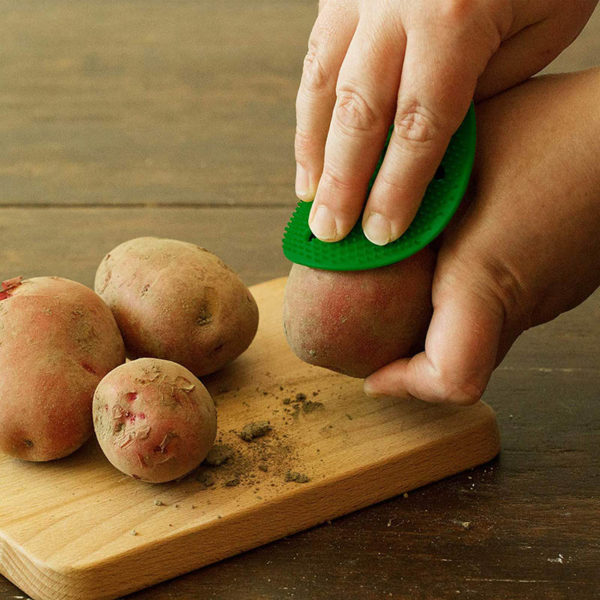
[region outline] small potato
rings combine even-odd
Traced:
[[[105,376],[96,389],[93,404],[93,416],[95,432],[102,450],[108,459],[117,469],[134,478],[149,482],[166,482],[186,475],[201,463],[214,443],[216,434],[217,420],[214,402],[205,387],[189,370],[174,362],[150,358],[143,358],[121,365]]]
[[[314,269],[294,264],[290,272],[285,291],[283,319],[287,340],[294,353],[304,361],[355,377],[363,378],[394,360],[408,356],[421,345],[432,313],[431,297],[432,277],[435,261],[435,252],[428,247],[411,257],[393,265],[365,271],[339,272]]]
[[[34,461],[45,461],[66,456],[81,446],[92,434],[92,402],[94,391],[101,378],[125,360],[124,344],[111,311],[93,291],[80,283],[57,277],[38,277],[22,281],[20,277],[4,282],[0,294],[0,451],[19,458]]]
[[[235,273],[214,254],[194,244],[174,240],[145,237],[124,242],[105,256],[96,273],[95,289],[112,310],[124,338],[127,351],[130,358],[147,357],[161,358],[179,363],[200,377],[216,371],[245,351],[255,336],[258,323],[258,308],[249,290]]]

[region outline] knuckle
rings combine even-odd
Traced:
[[[355,183],[351,178],[345,177],[328,165],[324,169],[320,184],[332,193],[345,193],[355,191]]]
[[[327,88],[330,79],[321,59],[317,44],[310,47],[304,59],[303,68],[303,83],[307,91],[315,93],[323,90]]]
[[[307,161],[314,153],[316,149],[316,144],[313,137],[306,132],[298,128],[296,130],[294,144],[296,161],[304,165]]]
[[[402,107],[398,108],[394,121],[394,132],[395,136],[392,136],[392,141],[396,136],[396,141],[400,141],[412,143],[416,145],[425,145],[430,144],[438,139],[441,130],[438,118],[427,108],[418,102],[412,102]]]
[[[446,0],[446,1],[439,3],[439,16],[446,22],[461,25],[472,15],[476,8],[476,3],[471,0]]]
[[[405,187],[401,185],[400,181],[393,176],[395,175],[387,169],[382,168],[379,172],[377,177],[378,185],[382,186],[388,190],[392,195],[397,196],[404,194],[406,191]]]
[[[503,322],[518,323],[527,328],[532,320],[532,311],[533,301],[522,278],[517,269],[512,267],[508,261],[502,261],[489,252],[479,250],[479,256],[476,264],[469,260],[459,252],[452,252],[452,258],[457,274],[454,280],[454,285],[462,285],[468,280],[471,292],[495,314]]]
[[[531,315],[531,311],[527,309],[528,304],[526,288],[516,270],[510,267],[507,263],[499,261],[493,258],[487,258],[483,257],[483,267],[487,275],[486,282],[489,292],[500,304],[503,314],[504,320],[521,322],[526,325],[530,321]]]
[[[439,381],[438,392],[441,400],[443,401],[461,405],[470,405],[475,403],[482,397],[484,390],[484,385],[478,382],[475,376],[471,376],[459,381],[447,376],[442,376]]]
[[[360,131],[367,131],[372,129],[380,120],[378,112],[370,104],[362,93],[356,90],[340,89],[337,94],[337,103],[335,112],[335,116],[338,123],[346,132],[353,134]]]
[[[482,386],[475,382],[464,381],[458,384],[453,387],[450,394],[449,399],[453,403],[461,405],[470,405],[474,404],[480,400],[483,394],[484,390]]]

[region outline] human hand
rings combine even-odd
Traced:
[[[364,210],[362,223],[366,236],[374,243],[383,245],[398,238],[408,228],[452,136],[465,115],[472,97],[485,98],[516,84],[544,67],[575,38],[591,14],[598,0],[444,0],[321,0],[321,10],[312,31],[297,99],[296,162],[296,194],[303,200],[314,200],[309,220],[314,236],[327,242],[345,238],[358,219],[365,203],[368,184],[382,150],[390,124],[394,121],[394,129],[386,155]]]
[[[478,148],[472,182],[472,201],[462,216],[457,215],[444,235],[434,276],[432,294],[434,311],[427,335],[424,353],[388,364],[365,380],[365,392],[370,395],[413,396],[427,401],[466,404],[479,400],[493,371],[518,336],[528,328],[548,321],[579,304],[600,285],[600,128],[600,68],[580,73],[534,79],[478,105]]]

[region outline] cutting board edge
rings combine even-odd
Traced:
[[[274,529],[261,529],[263,535],[227,550],[201,559],[187,553],[187,561],[181,561],[181,567],[156,575],[150,575],[132,585],[124,581],[111,590],[105,589],[100,595],[97,590],[97,580],[106,582],[118,562],[139,560],[140,552],[131,550],[96,563],[73,566],[50,561],[41,561],[31,556],[17,543],[0,532],[0,572],[35,600],[111,600],[184,574],[312,527],[413,490],[488,462],[500,453],[500,435],[494,411],[489,405],[482,403],[482,417],[474,423],[469,432],[470,439],[481,442],[478,453],[464,449],[464,454],[472,459],[454,467],[442,468],[432,477],[417,479],[399,485],[389,483],[380,493],[338,506],[333,510],[324,511],[304,521],[299,521],[293,529],[284,526]],[[392,461],[384,461],[364,470],[374,482],[381,477],[382,472],[394,467],[406,469],[411,460],[418,462],[419,458],[430,460],[429,448],[436,445],[439,456],[448,456],[447,448],[456,440],[464,440],[465,431],[445,437],[441,445],[439,441],[398,456]],[[299,486],[298,493],[270,503],[269,511],[288,510],[286,505],[307,504],[307,495],[322,500],[329,494],[335,496],[334,489],[344,487],[344,484],[355,484],[355,472],[348,472],[343,476],[325,481],[312,487],[307,493]],[[178,537],[175,533],[162,541],[149,544],[142,554],[169,553],[171,544],[197,546],[202,535],[207,535],[209,528],[203,527]],[[248,511],[223,520],[219,525],[223,537],[228,537],[228,529],[241,526],[239,521],[251,518],[251,526],[257,530],[255,520],[265,520],[265,508],[256,507]],[[277,523],[277,519],[272,519],[269,523]],[[4,567],[13,564],[13,569]],[[343,497],[347,498],[347,487]],[[213,524],[211,534],[216,530]]]

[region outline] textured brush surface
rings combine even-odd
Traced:
[[[474,108],[471,106],[464,121],[452,138],[435,176],[428,186],[418,212],[407,231],[396,241],[384,246],[372,244],[363,234],[360,217],[350,234],[338,242],[323,242],[314,237],[308,225],[308,217],[313,202],[299,202],[285,230],[283,241],[283,253],[291,262],[311,267],[337,271],[370,269],[395,263],[416,253],[432,241],[442,232],[459,206],[467,187],[474,159],[476,133]],[[369,192],[381,164],[385,148],[369,186]]]

